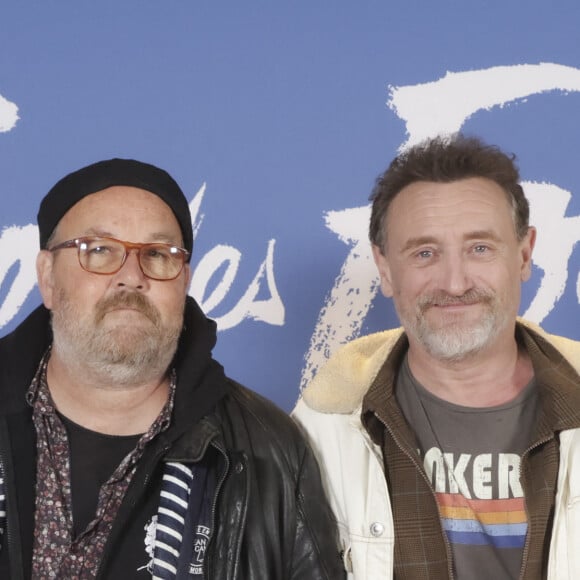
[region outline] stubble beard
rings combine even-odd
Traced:
[[[53,348],[67,365],[80,371],[92,373],[90,379],[111,386],[136,386],[163,376],[169,367],[176,350],[183,322],[182,316],[163,324],[160,312],[144,295],[133,292],[122,292],[100,300],[96,305],[92,314],[81,314],[68,297],[64,290],[60,288],[58,306],[52,312]],[[107,324],[106,315],[119,306],[136,309],[147,319],[144,324]]]
[[[418,302],[414,314],[401,316],[401,321],[407,332],[415,338],[425,349],[435,359],[447,362],[459,362],[477,354],[495,341],[508,322],[508,318],[502,310],[496,294],[488,290],[478,289],[471,289],[461,296],[453,296],[440,292],[422,296]],[[469,325],[458,316],[455,323],[452,318],[445,324],[435,327],[428,320],[426,314],[428,310],[436,305],[467,304],[472,304],[476,302],[483,306],[484,310],[479,320]]]

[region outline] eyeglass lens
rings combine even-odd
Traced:
[[[95,273],[106,274],[114,273],[120,269],[124,262],[127,250],[122,242],[109,239],[96,238],[89,240],[84,240],[79,246],[79,257],[82,267],[88,271]],[[175,278],[183,268],[184,258],[182,254],[177,248],[163,244],[144,244],[138,251],[139,264],[144,274],[149,277],[160,280]]]

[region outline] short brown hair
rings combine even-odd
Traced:
[[[447,183],[474,177],[485,178],[495,182],[505,191],[513,211],[514,226],[519,240],[523,239],[529,228],[529,205],[519,181],[519,172],[515,162],[515,155],[502,152],[498,147],[486,144],[478,138],[455,134],[450,136],[441,136],[429,139],[404,151],[393,160],[386,171],[378,177],[370,197],[372,208],[369,230],[370,241],[384,252],[385,236],[385,219],[391,203],[403,188],[415,182],[421,181]]]

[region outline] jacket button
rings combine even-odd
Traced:
[[[384,532],[384,525],[379,522],[373,522],[370,527],[370,531],[372,536],[377,537],[381,536]]]
[[[234,467],[236,473],[239,474],[244,470],[244,466],[243,465],[241,462],[237,462],[239,463],[236,463],[235,468]]]

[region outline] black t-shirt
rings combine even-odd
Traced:
[[[142,435],[124,436],[116,436],[103,434],[88,430],[60,415],[68,433],[70,454],[72,507],[73,511],[73,533],[75,538],[82,533],[95,517],[100,488],[111,476],[124,458],[134,449]],[[128,533],[121,533],[113,548],[114,556],[109,562],[109,568],[106,572],[107,577],[117,577],[126,576],[129,570],[131,578],[151,578],[147,567],[151,560],[151,547],[152,523],[157,510],[161,485],[162,465],[158,470],[149,479],[146,493],[141,495],[140,502],[133,507],[128,525],[132,529],[142,529],[142,534]]]
[[[111,476],[121,462],[135,447],[142,435],[120,436],[103,434],[89,430],[73,422],[67,418],[59,414],[68,434],[70,453],[72,507],[73,511],[73,537],[78,537],[86,528],[95,516],[100,488]]]
[[[121,462],[135,447],[141,436],[113,436],[90,431],[61,416],[69,437],[74,538],[83,532],[95,516],[100,488],[111,476]],[[131,578],[150,578],[149,565],[153,556],[153,543],[162,477],[163,464],[149,480],[146,494],[140,494],[140,503],[132,506],[129,526],[133,529],[142,529],[142,534],[121,533],[114,547],[114,558],[110,559],[108,569],[103,571],[107,577],[120,577],[130,571]],[[190,498],[178,568],[178,577],[202,578],[202,567],[210,531],[211,510],[213,494],[215,490],[215,471],[207,465],[213,465],[217,458],[215,450],[209,450],[203,462],[195,467],[195,475]]]

